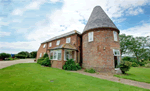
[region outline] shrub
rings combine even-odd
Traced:
[[[43,56],[41,59],[40,57],[37,61],[38,64],[42,64],[42,63],[44,60]]]
[[[150,63],[149,63],[145,65],[146,68],[150,68]]]
[[[48,57],[48,54],[46,52],[43,57],[44,58]]]
[[[81,69],[80,65],[78,64],[74,64],[76,63],[72,60],[74,59],[68,59],[65,63],[65,65],[63,65],[63,69],[66,70],[76,70],[74,71]]]
[[[131,57],[126,56],[128,57],[123,57],[122,60],[125,61],[131,61]]]
[[[137,63],[133,62],[132,63],[132,67],[138,67],[139,65]]]
[[[137,63],[141,66],[145,66],[146,62],[139,62]]]
[[[119,66],[123,74],[125,74],[128,70],[129,72],[130,66],[131,68],[132,63],[128,61],[121,61],[120,65]]]
[[[49,57],[46,57],[41,63],[41,65],[48,66],[50,67],[51,65],[51,61],[50,63]]]
[[[97,72],[92,68],[91,69],[87,69],[83,70],[86,72],[93,73]]]
[[[22,59],[26,58],[26,55],[20,54],[16,54],[15,57],[20,58],[24,58]]]

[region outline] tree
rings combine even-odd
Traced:
[[[120,44],[121,52],[122,54],[126,54],[131,53],[135,55],[133,56],[136,56],[138,62],[140,61],[138,60],[145,59],[149,59],[150,57],[150,42],[149,44],[150,38],[148,37],[134,37],[130,35],[126,36],[127,35],[124,34],[120,35]]]
[[[130,35],[126,36],[125,34],[121,34],[120,36],[119,34],[120,45],[121,51],[121,55],[124,54],[126,54],[128,49],[129,49],[129,45],[132,44],[131,41],[131,39],[134,37]]]
[[[26,57],[24,58],[30,58],[31,56],[29,52],[25,51],[22,51],[17,54],[18,55],[20,56],[21,55]]]
[[[32,51],[34,52],[30,52],[31,58],[36,58],[37,52],[38,51]]]
[[[6,58],[12,57],[10,56],[12,55],[5,53],[0,53],[0,58],[2,58],[4,60]]]

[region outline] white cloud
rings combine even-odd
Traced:
[[[9,50],[7,49],[11,49],[6,53],[17,53],[21,51],[31,51],[29,52],[33,51],[37,51],[39,46],[40,46],[40,41],[33,41],[25,42],[21,42],[17,41],[19,42],[0,42],[0,54],[2,52],[6,52],[6,49]],[[12,51],[14,50],[19,50],[17,51]],[[3,51],[4,49],[5,51]]]
[[[16,47],[22,49],[27,46],[27,50],[34,49],[38,49],[39,47],[38,43],[39,44],[44,41],[45,41],[50,38],[63,33],[74,30],[78,30],[78,31],[82,32],[85,26],[86,25],[82,24],[80,20],[85,20],[87,21],[91,13],[93,8],[97,5],[100,5],[112,20],[112,18],[118,19],[116,21],[117,23],[121,22],[125,20],[124,18],[120,18],[126,14],[132,15],[136,15],[144,12],[141,6],[145,5],[150,2],[149,0],[87,0],[62,0],[51,0],[49,1],[47,2],[49,3],[63,2],[63,5],[61,9],[57,10],[53,11],[55,12],[45,14],[47,18],[44,20],[38,22],[34,25],[30,25],[36,27],[31,31],[27,29],[26,28],[25,36],[27,40],[32,41],[30,42],[25,43],[26,46],[22,46],[24,45],[23,42],[19,42],[17,46],[19,47]],[[36,0],[38,1],[34,1],[24,7],[16,9],[11,13],[14,15],[23,15],[24,12],[28,10],[38,10],[42,4],[46,3],[47,1],[48,0]],[[148,33],[144,35],[146,35],[149,34],[147,30],[149,27],[148,25],[145,25],[141,26],[137,26],[133,28],[130,28],[126,30],[122,30],[121,33],[129,33],[126,31],[135,31],[128,34],[134,33],[137,29],[138,31],[136,35],[136,36],[141,35],[141,33],[140,29],[141,29],[145,32],[142,33]],[[11,48],[16,48],[15,46],[14,44],[16,43],[15,41],[12,45],[13,45]],[[20,30],[15,30],[19,33],[21,33]],[[30,43],[33,41],[37,41],[39,42]],[[49,22],[45,24],[46,21],[48,21]],[[26,32],[28,31],[29,33]]]
[[[12,33],[9,32],[6,32],[0,31],[0,37],[8,36]]]
[[[128,35],[139,36],[150,36],[150,23],[143,23],[145,24],[133,27],[123,30],[121,30],[121,34],[123,34],[123,33]]]
[[[82,32],[85,26],[85,25],[80,22],[80,20],[88,20],[93,8],[97,5],[100,5],[106,12],[110,17],[111,18],[115,18],[117,23],[123,22],[125,19],[126,18],[121,18],[119,17],[123,16],[125,11],[131,15],[136,15],[143,12],[141,8],[138,8],[143,5],[144,5],[149,1],[147,0],[110,0],[100,0],[88,0],[88,3],[87,0],[64,0],[63,2],[63,6],[60,10],[56,10],[56,11],[49,15],[47,13],[47,20],[50,22],[46,25],[43,25],[43,21],[38,21],[39,25],[36,24],[37,28],[28,34],[26,37],[29,40],[39,40],[44,41],[54,36],[73,30],[77,30],[81,32]],[[136,10],[136,11],[132,13],[130,12],[134,10]],[[132,9],[132,10],[130,9],[131,7]],[[128,10],[128,11],[125,10],[129,9]],[[61,27],[62,26],[64,27]]]

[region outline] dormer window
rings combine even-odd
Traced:
[[[70,43],[71,39],[70,37],[68,38],[66,38],[66,43]]]
[[[52,43],[49,43],[49,47],[53,46],[52,45]]]
[[[88,35],[88,42],[92,42],[93,40],[93,32],[89,32]]]
[[[46,44],[44,44],[43,47],[44,49],[46,46]]]
[[[117,34],[117,32],[115,31],[113,31],[114,39],[114,41],[118,41]]]
[[[60,40],[58,40],[56,44],[57,45],[61,44],[60,43]]]

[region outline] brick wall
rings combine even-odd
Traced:
[[[93,68],[97,71],[106,72],[115,70],[114,69],[114,60],[113,49],[120,49],[119,39],[119,35],[118,38],[118,42],[115,42],[114,39],[113,35],[113,31],[117,31],[116,30],[110,29],[97,29],[93,30],[90,31],[93,31],[94,35],[94,41],[90,42],[88,42],[88,32],[84,33],[82,36],[82,49],[83,64],[82,64],[84,68]]]
[[[39,57],[41,52],[43,57],[45,51],[46,54],[46,48],[47,50],[48,55],[50,53],[49,49],[51,49],[66,43],[66,38],[70,37],[71,39],[71,44],[75,46],[78,50],[78,55],[80,55],[80,51],[79,46],[81,46],[81,41],[80,43],[81,38],[78,34],[75,34],[65,37],[55,40],[52,41],[47,43],[42,44],[41,44],[37,53],[37,60]],[[52,60],[52,67],[57,68],[61,68],[62,66],[62,64],[63,66],[65,62],[66,61],[62,60],[64,62],[54,60],[53,62]],[[56,43],[59,39],[60,40],[60,44],[58,45],[56,45]],[[49,43],[52,43],[52,46],[50,47],[49,48]],[[81,58],[79,56],[78,58],[78,62],[79,62]],[[46,46],[44,49],[43,46],[45,44],[46,44]]]

